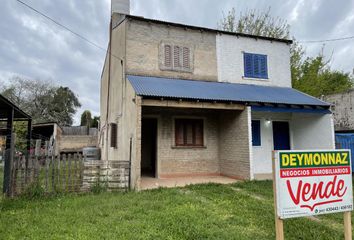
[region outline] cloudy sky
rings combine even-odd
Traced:
[[[70,87],[78,96],[83,106],[78,115],[85,109],[91,110],[95,115],[99,115],[99,84],[105,53],[25,7],[14,0],[1,0],[0,17],[0,81],[5,82],[14,75],[49,80],[56,84]],[[200,26],[216,28],[218,20],[229,10],[234,6],[237,13],[249,9],[267,10],[270,6],[272,15],[280,17],[288,21],[291,26],[291,34],[301,41],[329,39],[354,36],[354,0],[284,0],[280,1],[272,0],[217,0],[131,0],[131,13],[135,15]],[[100,46],[107,48],[110,10],[110,0],[21,0],[49,16]],[[354,66],[354,39],[342,41],[327,42],[325,46],[325,54],[331,58],[331,67],[352,73]],[[303,43],[308,55],[314,55],[323,48],[323,43]]]

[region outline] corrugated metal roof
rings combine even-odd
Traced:
[[[148,97],[158,97],[180,99],[190,99],[210,101],[222,101],[245,102],[264,103],[283,104],[306,105],[329,107],[330,104],[313,97],[291,88],[265,86],[244,84],[213,82],[164,78],[128,75],[128,79],[132,85],[137,95]]]

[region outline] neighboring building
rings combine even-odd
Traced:
[[[52,139],[55,141],[55,154],[66,153],[82,153],[83,148],[90,147],[97,147],[98,136],[96,128],[90,128],[77,126],[75,127],[60,127],[57,123],[53,122],[49,122],[47,123],[41,123],[33,125],[33,139],[39,139],[44,141],[48,141]]]
[[[272,169],[272,150],[277,149],[334,149],[334,133],[332,117],[329,104],[300,92],[291,88],[290,59],[290,40],[279,39],[241,34],[166,22],[128,15],[129,1],[118,1],[113,6],[111,39],[109,47],[111,54],[107,54],[101,80],[101,128],[99,141],[102,152],[102,159],[110,161],[131,161],[131,187],[139,189],[142,175],[164,178],[205,175],[222,175],[240,179],[262,179],[271,177]]]
[[[328,102],[332,104],[332,109],[334,117],[334,121],[335,131],[339,133],[343,133],[348,132],[354,133],[354,108],[353,110],[354,104],[354,89],[342,93],[334,94],[326,96],[325,97],[324,99]]]

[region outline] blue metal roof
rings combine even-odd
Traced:
[[[226,83],[176,79],[152,77],[127,75],[128,79],[132,85],[137,95],[147,97],[151,97],[198,100],[213,101],[223,101],[244,102],[263,103],[284,104],[305,105],[329,107],[330,104],[291,88],[265,86],[245,84]]]

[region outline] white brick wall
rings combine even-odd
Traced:
[[[286,87],[291,87],[290,58],[290,45],[282,42],[268,41],[264,40],[227,35],[217,34],[216,39],[217,56],[218,80],[222,82],[240,83],[262,85]],[[267,55],[268,61],[268,80],[244,78],[243,52],[262,54]]]

